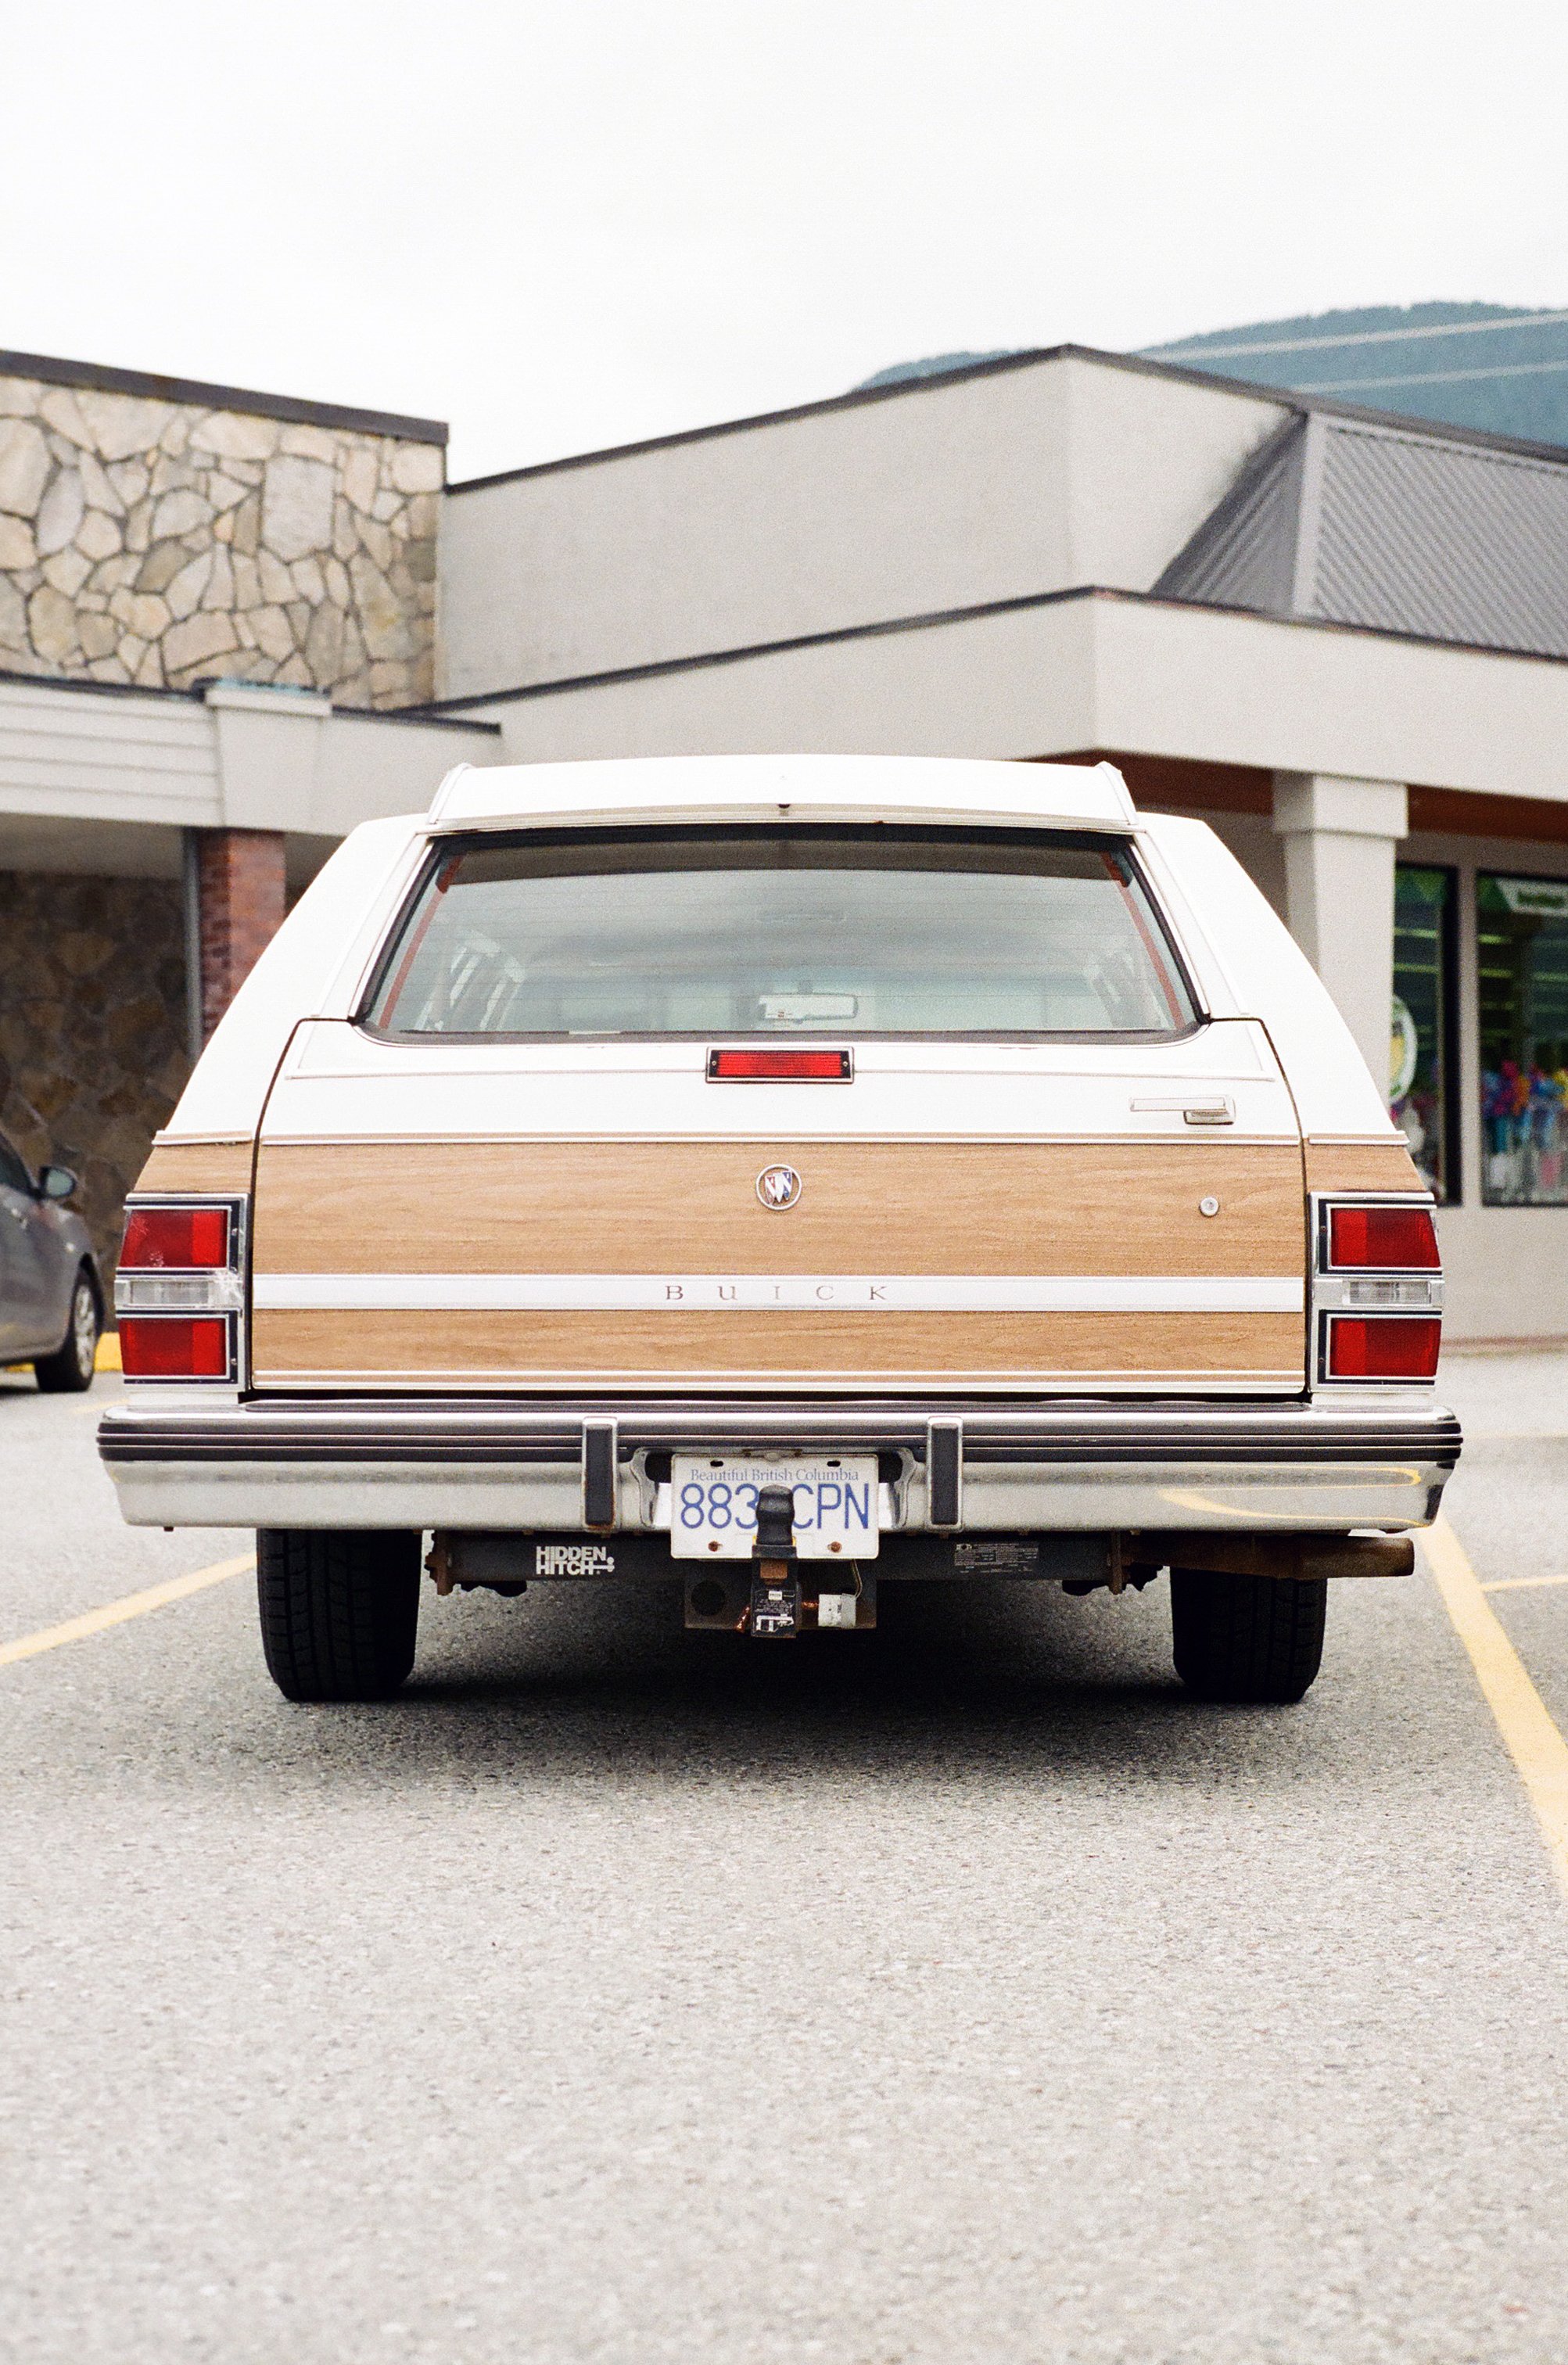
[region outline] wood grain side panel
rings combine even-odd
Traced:
[[[1185,1139],[1109,1143],[744,1141],[263,1144],[259,1160],[254,1254],[257,1272],[841,1272],[1280,1275],[1300,1272],[1305,1249],[1300,1148]],[[795,1165],[805,1184],[798,1205],[783,1214],[762,1208],[755,1194],[759,1171],[778,1159]],[[1198,1203],[1210,1194],[1221,1202],[1217,1216],[1203,1217]]]
[[[1113,1374],[1154,1383],[1226,1377],[1301,1381],[1304,1368],[1304,1319],[1292,1315],[828,1315],[786,1311],[756,1317],[738,1313],[467,1313],[464,1314],[266,1312],[253,1318],[252,1358],[256,1384],[269,1387],[306,1379],[417,1384],[502,1384],[787,1383],[799,1377],[837,1384],[935,1378],[949,1385],[971,1376],[993,1384]]]
[[[139,1192],[180,1192],[249,1193],[252,1182],[252,1143],[249,1138],[223,1142],[155,1143],[134,1187]]]
[[[1426,1187],[1403,1142],[1332,1143],[1308,1140],[1305,1151],[1307,1189],[1319,1192],[1392,1191],[1423,1191]]]

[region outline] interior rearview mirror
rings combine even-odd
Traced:
[[[62,1201],[69,1198],[78,1188],[78,1177],[72,1170],[57,1164],[47,1164],[39,1170],[39,1185],[42,1197],[54,1201]]]

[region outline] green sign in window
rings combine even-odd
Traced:
[[[1390,1097],[1392,1115],[1405,1134],[1418,1170],[1440,1203],[1458,1199],[1458,1167],[1454,1121],[1458,1111],[1451,1088],[1454,981],[1453,929],[1455,912],[1454,874],[1447,869],[1398,865],[1395,873],[1394,955]]]
[[[1568,881],[1482,873],[1477,877],[1477,909],[1484,1203],[1490,1205],[1568,1205]]]

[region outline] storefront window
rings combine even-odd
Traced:
[[[1476,878],[1484,1203],[1490,1205],[1568,1205],[1568,881],[1481,874]]]
[[[1404,1132],[1418,1171],[1439,1202],[1457,1199],[1457,1146],[1452,1138],[1456,1105],[1450,1087],[1450,1047],[1453,1036],[1453,926],[1455,912],[1454,875],[1445,869],[1399,865],[1395,874],[1394,956],[1390,1095],[1393,1120]]]

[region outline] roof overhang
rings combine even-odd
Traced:
[[[465,711],[500,722],[508,763],[553,764],[612,755],[646,757],[812,747],[877,754],[1012,758],[1099,747],[1205,762],[1425,784],[1568,802],[1568,661],[1472,649],[1359,627],[1271,618],[1126,592],[1082,590],[823,637],[808,644],[635,670],[578,685],[544,686]]]
[[[280,832],[297,843],[306,875],[324,850],[363,821],[421,809],[454,757],[485,759],[499,752],[495,726],[477,717],[451,722],[333,708],[324,697],[248,685],[212,685],[204,696],[0,674],[0,868],[122,876],[178,877],[181,830],[240,827]]]

